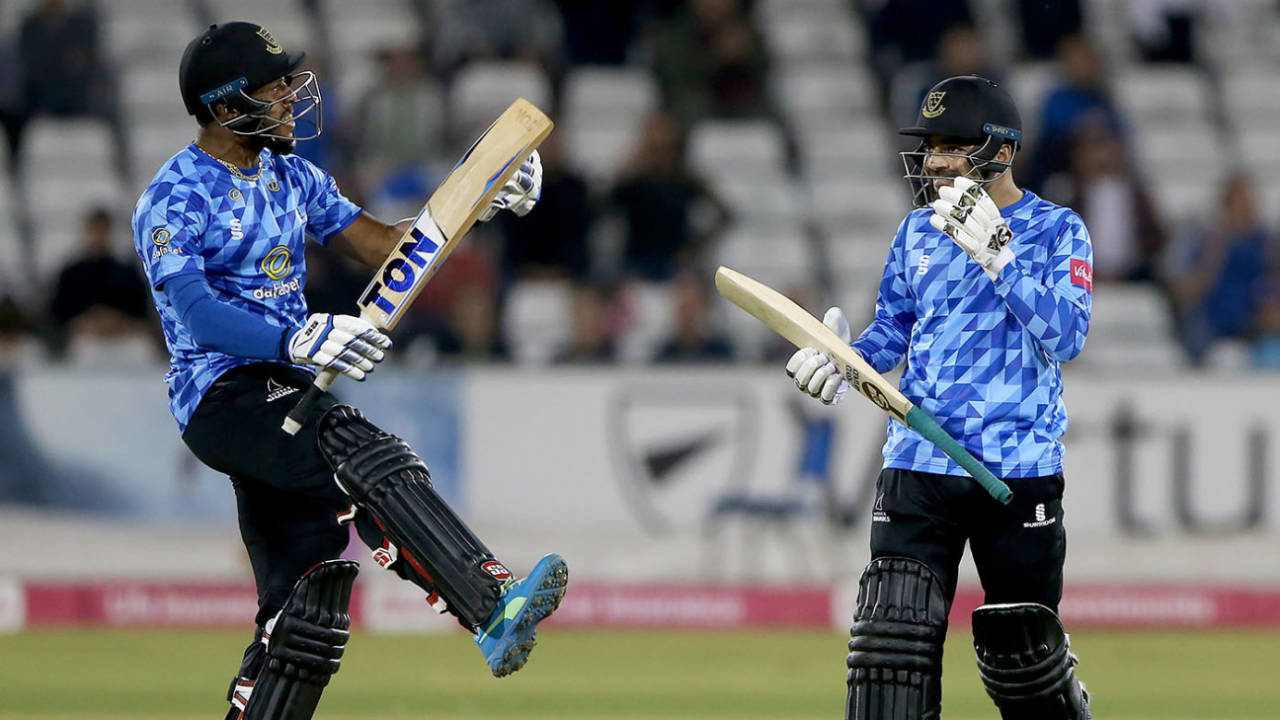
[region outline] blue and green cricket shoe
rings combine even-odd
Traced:
[[[567,564],[560,555],[552,553],[543,556],[526,578],[515,581],[506,587],[493,614],[485,625],[476,629],[475,641],[495,677],[504,677],[522,668],[536,642],[537,625],[557,609],[566,591],[568,573]]]

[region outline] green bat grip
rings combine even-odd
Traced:
[[[988,469],[942,429],[935,419],[918,407],[912,407],[906,416],[906,424],[919,432],[970,473],[975,480],[997,501],[1006,505],[1012,500],[1013,494],[1010,488],[1002,481],[994,476]]]

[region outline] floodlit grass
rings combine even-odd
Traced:
[[[839,718],[843,716],[845,638],[836,632],[696,633],[583,632],[546,629],[528,667],[508,679],[493,679],[467,636],[378,636],[357,632],[316,717],[349,720],[449,719],[454,720],[602,718],[613,720],[728,718]],[[226,706],[222,698],[248,636],[224,632],[68,630],[0,636],[0,718],[7,720],[122,720],[142,717],[187,720],[222,718]],[[1180,633],[1078,633],[1072,642],[1082,661],[1081,674],[1095,696],[1095,716],[1109,720],[1261,720],[1274,717],[1280,702],[1280,632],[1188,632]],[[979,685],[966,633],[952,633],[946,657],[944,711],[945,720],[992,720],[998,717]]]

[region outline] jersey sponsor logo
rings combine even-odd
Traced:
[[[230,239],[233,241],[238,241],[243,239],[244,235],[242,221],[238,218],[233,218],[230,222]]]
[[[150,237],[154,247],[151,254],[151,259],[153,262],[168,254],[180,254],[180,251],[170,245],[171,237],[170,231],[164,227],[156,227],[152,232]]]
[[[273,178],[268,182],[267,186],[270,191],[275,192],[280,190],[280,186],[277,180]]]
[[[291,262],[291,254],[289,248],[285,246],[277,246],[270,251],[261,262],[261,269],[271,280],[280,280],[289,275],[292,269]],[[240,221],[233,220],[233,226]]]
[[[269,53],[275,55],[283,53],[283,49],[271,32],[264,27],[259,27],[256,34],[264,40],[266,44],[266,48]]]
[[[939,116],[945,112],[946,108],[943,103],[946,91],[933,91],[928,94],[921,109],[921,113],[923,117],[931,119]]]
[[[1044,503],[1039,503],[1035,506],[1034,513],[1034,521],[1022,523],[1024,528],[1036,528],[1048,526],[1054,524],[1057,519],[1055,515],[1051,517],[1047,515],[1046,507]]]
[[[259,287],[254,289],[252,294],[255,299],[264,300],[278,298],[301,291],[301,283],[299,278],[294,278],[288,281],[277,281],[268,287]]]
[[[151,234],[151,239],[154,245],[163,247],[169,244],[171,237],[170,232],[164,227],[156,227]]]
[[[930,254],[927,253],[922,255],[919,261],[917,269],[917,274],[921,276],[926,275],[930,264]]]
[[[228,191],[227,195],[230,199],[234,201],[239,201],[243,198],[240,192],[237,188],[233,188]]]
[[[495,560],[490,560],[481,564],[481,569],[496,579],[505,580],[512,577],[510,571],[501,563]]]
[[[1070,262],[1071,283],[1084,287],[1088,292],[1092,292],[1092,267],[1088,262],[1073,257]]]
[[[298,388],[281,384],[274,378],[268,378],[266,385],[267,389],[266,402],[269,403],[300,391]],[[338,520],[341,522],[341,515]]]

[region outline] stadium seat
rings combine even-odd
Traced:
[[[1019,110],[1023,126],[1024,147],[1028,147],[1038,139],[1041,125],[1040,113],[1047,94],[1057,77],[1054,64],[1050,62],[1026,62],[1011,65],[1007,87]]]
[[[636,282],[626,285],[621,292],[621,301],[630,315],[630,325],[618,342],[618,356],[621,363],[632,364],[648,362],[653,358],[662,343],[671,336],[674,325],[673,319],[674,305],[673,289],[666,283]]]
[[[209,8],[213,22],[243,21],[252,22],[268,29],[289,52],[308,51],[314,53],[316,48],[309,46],[317,40],[309,36],[309,27],[303,14],[302,2],[261,2],[261,0],[208,0]]]
[[[787,231],[767,225],[739,225],[721,238],[712,253],[714,265],[725,265],[744,273],[772,287],[782,287],[788,285],[808,282],[815,274],[815,254],[810,239],[798,229]]]
[[[186,44],[202,30],[190,3],[171,0],[134,0],[130,2],[104,2],[95,4],[100,14],[103,46],[108,57],[122,70],[134,62],[165,60],[170,70],[167,87],[176,85],[177,66]]]
[[[572,300],[572,291],[568,282],[553,280],[523,280],[516,283],[508,293],[502,318],[502,332],[515,362],[522,365],[539,366],[548,364],[569,339],[570,311]]]
[[[588,117],[578,118],[572,117],[564,120],[564,127],[555,131],[561,133],[569,163],[598,186],[606,186],[616,180],[630,157],[639,138],[640,130],[638,124],[598,125]]]
[[[898,173],[902,166],[896,151],[896,137],[889,134],[881,121],[875,117],[870,116],[846,121],[842,125],[825,128],[800,128],[796,135],[802,168],[805,176],[814,181],[835,179],[857,173],[869,173],[877,177]]]
[[[422,29],[407,0],[362,0],[356,3],[345,0],[324,0],[322,9],[336,53],[335,64],[340,64],[364,61],[372,57],[376,51],[384,47],[417,44],[422,40]]]
[[[551,111],[551,85],[544,72],[535,65],[518,62],[476,62],[463,67],[456,76],[450,95],[451,129],[470,138],[484,129],[517,97],[523,97],[545,111]]]
[[[807,199],[802,196],[802,188],[785,176],[779,175],[772,178],[733,176],[709,178],[714,193],[731,208],[735,223],[761,227],[794,230],[807,221]]]
[[[601,125],[610,124],[616,121],[631,122],[650,113],[658,106],[659,93],[656,81],[650,72],[642,68],[579,66],[570,70],[563,79],[562,100],[563,116],[577,118],[592,118]]]
[[[889,236],[894,232],[910,209],[908,190],[905,182],[886,175],[871,175],[865,176],[849,175],[842,178],[830,178],[824,181],[809,180],[808,187],[817,220],[827,232],[842,233],[852,229]]]
[[[688,157],[692,167],[707,175],[740,174],[776,175],[785,172],[786,148],[782,132],[774,123],[762,120],[704,120],[693,126],[688,139]]]
[[[802,15],[788,14],[761,26],[766,47],[775,60],[782,63],[807,62],[821,61],[835,64],[845,70],[858,60],[865,50],[859,30],[846,14],[826,19]]]
[[[1156,370],[1166,370],[1186,366],[1184,355],[1175,341],[1172,315],[1167,302],[1158,290],[1148,285],[1104,283],[1099,282],[1094,288],[1089,336],[1084,350],[1074,363],[1083,366],[1122,369],[1137,367]]]
[[[1114,95],[1129,117],[1140,127],[1209,121],[1209,103],[1207,80],[1201,73],[1188,67],[1176,66],[1146,66],[1125,70],[1114,75]]]
[[[1223,173],[1226,160],[1220,137],[1207,122],[1199,121],[1190,121],[1185,123],[1171,124],[1148,124],[1135,129],[1133,135],[1137,161],[1148,177],[1153,178],[1185,174],[1192,170],[1197,174],[1216,178]]]
[[[772,92],[776,101],[793,126],[800,128],[811,126],[826,128],[856,121],[859,116],[873,116],[877,113],[874,84],[867,72],[839,64],[822,63],[787,64],[775,70],[770,77]]]

